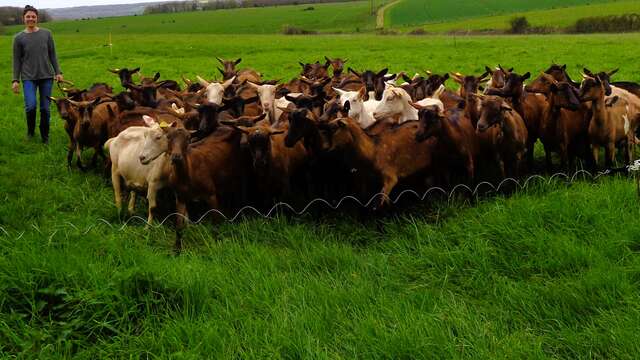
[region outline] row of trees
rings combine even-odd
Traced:
[[[564,28],[557,28],[541,26],[532,26],[525,17],[515,17],[510,20],[510,26],[508,32],[515,34],[552,33],[555,32],[578,33],[610,33],[631,32],[640,31],[640,14],[625,14],[621,15],[598,16],[578,19],[574,25]]]
[[[350,0],[209,0],[208,2],[190,1],[176,1],[149,6],[145,7],[144,14],[163,13],[171,13],[193,11],[204,10],[202,11],[211,10],[237,8],[256,7],[286,5],[311,4],[315,3],[344,2]]]
[[[18,25],[23,23],[23,18],[22,16],[23,8],[19,7],[0,7],[0,23],[4,25]],[[51,17],[46,11],[42,10],[38,10],[39,16],[38,22],[46,22],[51,21]]]

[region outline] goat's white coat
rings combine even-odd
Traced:
[[[418,120],[418,111],[410,104],[412,100],[409,94],[403,89],[399,87],[387,86],[383,94],[382,99],[374,111],[373,116],[377,121],[385,118],[398,117],[398,124],[413,120]],[[417,102],[416,103],[422,106],[427,106],[434,105],[438,106],[441,111],[444,111],[444,104],[438,99],[444,90],[443,86],[434,93],[433,97],[423,99]]]
[[[122,180],[126,188],[130,190],[129,212],[133,211],[135,203],[136,191],[146,191],[149,205],[148,223],[153,220],[152,210],[155,208],[157,192],[167,185],[170,167],[168,157],[165,153],[144,164],[140,162],[145,143],[145,138],[163,136],[163,132],[158,124],[151,117],[143,115],[148,127],[137,126],[127,128],[117,136],[108,140],[105,144],[105,148],[109,153],[111,161],[111,174],[116,206],[120,211],[122,204]]]

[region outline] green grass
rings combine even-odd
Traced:
[[[548,9],[598,3],[611,2],[611,0],[542,0],[538,1],[522,0],[488,0],[476,1],[456,0],[452,1],[442,0],[402,0],[386,12],[385,24],[394,27],[448,21],[492,15],[499,15],[541,9]]]
[[[171,256],[173,237],[171,226],[144,228],[138,224],[122,227],[116,216],[109,182],[94,172],[85,174],[65,167],[66,136],[56,113],[50,147],[25,140],[21,97],[9,94],[9,72],[0,73],[2,103],[0,107],[0,227],[0,271],[0,354],[22,358],[419,358],[635,358],[640,351],[637,333],[640,322],[640,231],[637,226],[640,204],[632,180],[606,177],[595,181],[537,183],[508,197],[493,197],[473,205],[437,202],[382,219],[380,232],[372,221],[358,222],[343,213],[266,220],[251,218],[231,224],[190,226],[184,252],[181,256]],[[195,35],[154,35],[136,37],[115,35],[113,53],[99,46],[105,37],[55,34],[64,76],[83,86],[98,81],[118,82],[105,68],[141,65],[145,75],[159,70],[164,78],[179,78],[179,74],[213,76],[216,64],[213,56],[238,57],[270,78],[291,77],[298,72],[297,62],[319,59],[324,55],[349,57],[353,68],[380,68],[389,64],[392,70],[481,73],[486,65],[500,64],[535,73],[553,62],[566,62],[574,77],[585,64],[595,71],[621,66],[617,79],[640,80],[633,64],[639,50],[640,35],[473,37],[455,40],[445,37],[318,36],[314,37]],[[0,37],[0,67],[9,68],[11,37]],[[112,221],[113,228],[98,219]],[[143,202],[137,212],[144,214]]]
[[[87,20],[56,21],[45,25],[57,34],[102,34],[106,36],[110,32],[114,34],[270,34],[281,33],[284,26],[289,25],[320,32],[353,32],[370,30],[375,27],[375,16],[369,15],[369,1],[344,2],[343,3],[313,4],[314,11],[303,11],[311,5],[281,6],[192,12],[171,14],[159,14],[139,16],[116,17]],[[19,26],[7,27],[8,34],[22,30]]]
[[[509,21],[515,16],[525,16],[532,26],[543,26],[557,28],[566,28],[574,25],[577,20],[588,17],[597,16],[619,15],[631,13],[640,13],[640,2],[634,1],[623,1],[604,4],[596,4],[549,10],[540,10],[524,12],[518,12],[508,15],[490,16],[473,18],[465,20],[428,24],[421,27],[430,32],[437,32],[460,31],[468,30],[472,31],[483,30],[503,30],[509,28]],[[415,29],[412,27],[406,29],[410,30]]]

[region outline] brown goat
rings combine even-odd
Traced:
[[[431,139],[416,143],[415,139],[419,124],[415,122],[408,122],[381,133],[375,137],[370,136],[352,119],[347,117],[334,120],[330,123],[331,141],[331,149],[347,148],[351,150],[358,161],[368,163],[370,167],[379,178],[383,185],[381,191],[383,197],[375,208],[379,208],[390,201],[389,195],[399,181],[415,174],[431,170],[434,152],[438,141]]]
[[[476,127],[478,132],[485,132],[491,127],[496,126],[501,131],[494,133],[492,140],[495,158],[503,178],[507,175],[512,176],[518,176],[526,150],[527,138],[527,128],[521,117],[506,101],[499,97],[495,96],[481,96],[480,113],[480,117]]]
[[[623,89],[615,87],[610,88],[611,96],[606,96],[607,90],[605,82],[601,80],[599,75],[594,78],[586,75],[582,83],[579,96],[581,101],[590,101],[592,105],[592,117],[590,121],[588,132],[591,143],[594,161],[598,163],[599,150],[601,146],[605,147],[605,167],[613,166],[616,145],[625,145],[624,153],[626,162],[630,163],[634,158],[633,150],[635,145],[635,132],[640,120],[640,99],[634,95]]]
[[[444,155],[437,160],[442,162],[445,168],[449,168],[450,166],[461,162],[466,171],[469,184],[473,184],[475,180],[475,175],[476,161],[480,151],[480,145],[474,127],[469,118],[465,116],[464,112],[459,109],[450,109],[445,112],[440,111],[438,107],[433,105],[424,107],[414,103],[413,105],[419,112],[418,114],[420,126],[415,139],[419,142],[424,141],[432,137],[438,138],[437,153]]]

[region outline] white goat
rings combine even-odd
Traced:
[[[135,207],[136,191],[146,191],[148,202],[148,222],[151,223],[153,219],[153,213],[157,205],[156,199],[158,191],[166,186],[171,169],[168,156],[156,156],[152,158],[143,152],[145,144],[149,139],[166,138],[160,125],[151,117],[144,114],[143,118],[148,127],[136,126],[127,128],[115,137],[108,140],[103,147],[108,151],[112,163],[111,172],[116,207],[119,213],[122,211],[122,181],[126,189],[130,190],[130,195],[128,208],[129,214],[133,213]]]

